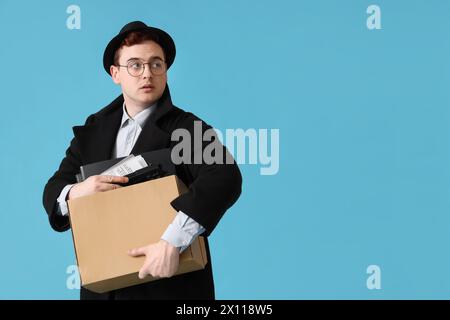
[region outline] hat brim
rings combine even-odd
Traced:
[[[155,41],[161,46],[164,52],[167,66],[169,69],[174,60],[176,53],[175,43],[169,34],[162,30],[157,28],[146,26],[148,27],[144,27],[130,30],[126,32],[120,33],[111,40],[108,44],[104,52],[103,59],[103,63],[105,71],[110,75],[110,69],[111,65],[114,65],[114,58],[116,51],[119,47],[122,42],[127,36],[129,33],[138,31],[139,32],[146,32],[150,33],[155,37]]]

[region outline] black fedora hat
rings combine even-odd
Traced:
[[[166,64],[169,69],[175,59],[176,51],[175,44],[173,40],[169,34],[164,31],[160,29],[148,26],[144,23],[140,21],[134,21],[127,24],[120,30],[119,34],[114,37],[108,44],[104,52],[103,58],[103,62],[104,68],[109,75],[110,73],[110,66],[114,64],[114,58],[116,50],[117,50],[122,42],[130,32],[138,31],[151,33],[154,37],[156,42],[161,46],[165,54]]]

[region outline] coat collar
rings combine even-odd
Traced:
[[[112,102],[94,115],[95,121],[86,125],[73,127],[74,136],[80,150],[82,165],[110,159],[123,114],[123,95],[121,95]],[[165,91],[158,102],[157,107],[151,114],[145,124],[140,135],[131,152],[133,154],[139,154],[144,152],[163,148],[167,147],[170,142],[170,135],[158,126],[157,121],[172,110],[173,106],[168,85],[166,85]]]
[[[127,121],[128,122],[132,121],[134,122],[142,129],[151,113],[156,109],[157,104],[155,101],[155,103],[140,111],[131,118],[128,113],[126,109],[125,103],[123,103],[122,112],[122,116],[120,126],[121,129]]]

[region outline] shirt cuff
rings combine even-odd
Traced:
[[[68,194],[71,188],[74,184],[68,184],[70,185],[66,185],[62,190],[58,198],[57,199],[58,204],[57,209],[57,214],[61,215],[62,216],[66,216],[68,213],[68,209],[67,202],[66,202]]]
[[[199,235],[205,231],[205,229],[193,219],[188,216],[181,211],[179,211],[173,221],[162,235],[161,239],[180,249],[180,253],[190,246],[190,245]]]

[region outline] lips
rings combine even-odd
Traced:
[[[154,87],[154,86],[150,84],[145,84],[147,85],[143,85],[140,89],[153,89]]]

